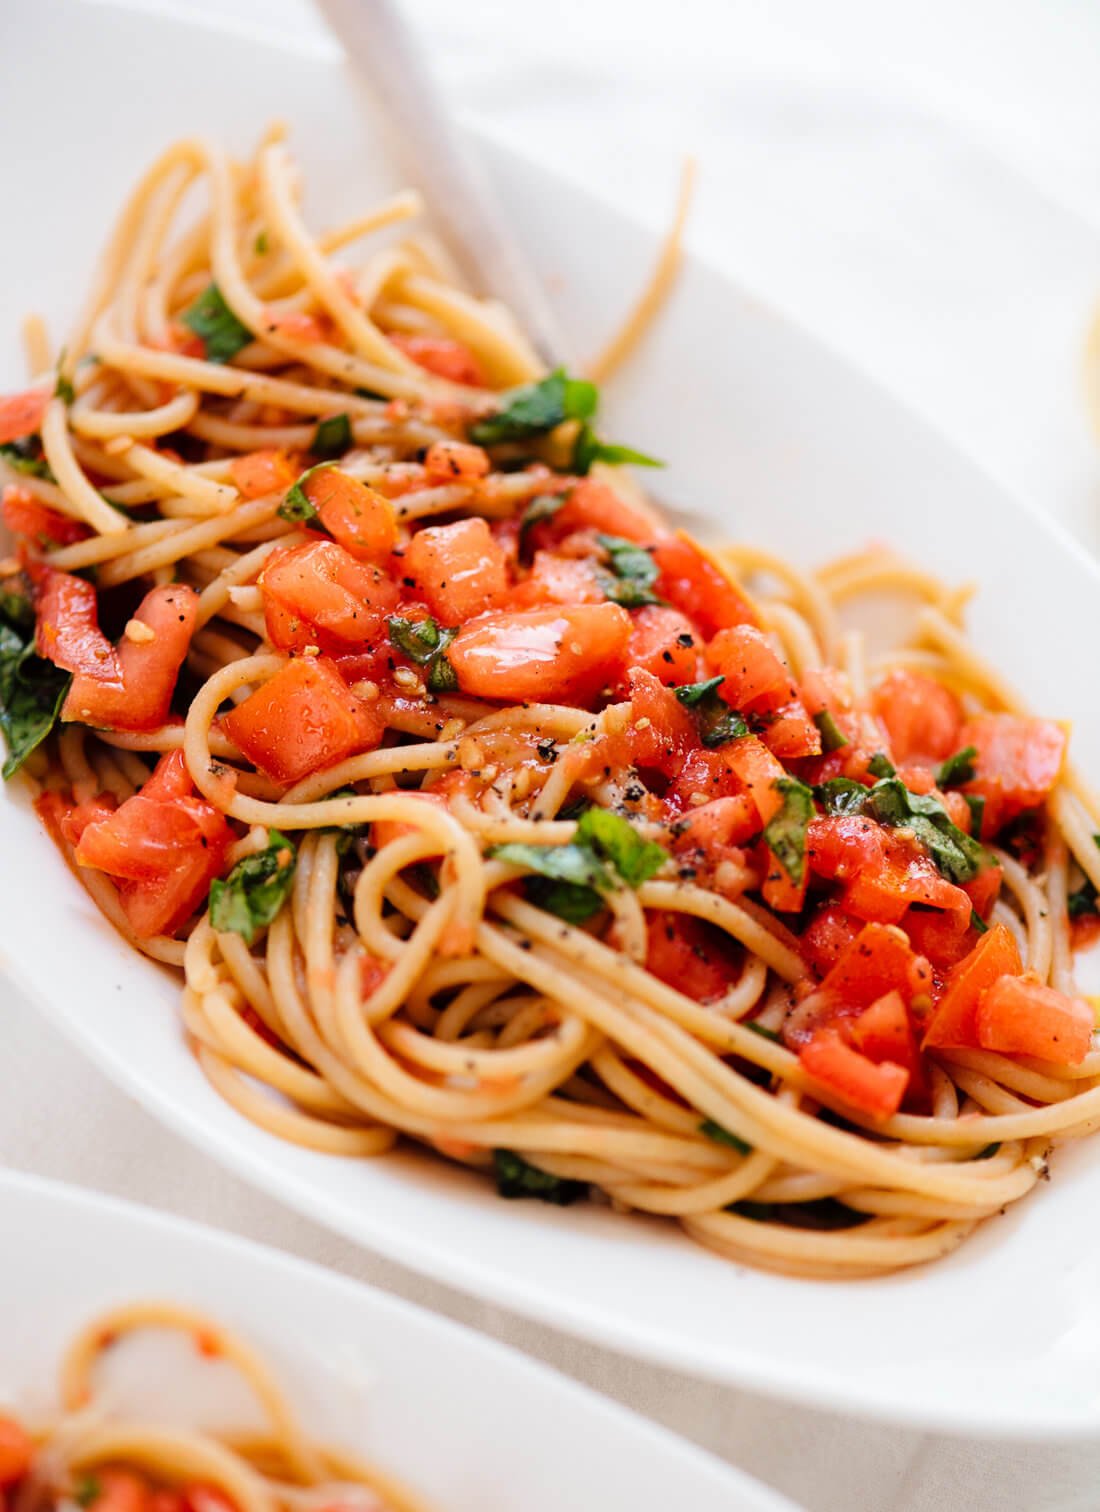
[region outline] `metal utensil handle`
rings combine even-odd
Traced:
[[[563,343],[543,290],[515,240],[476,155],[470,152],[425,63],[420,48],[394,0],[316,0],[317,6],[345,48],[357,70],[381,106],[404,171],[425,194],[433,218],[462,272],[477,293],[494,295],[510,307],[541,356],[550,366],[562,361]]]

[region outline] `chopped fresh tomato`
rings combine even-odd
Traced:
[[[95,1473],[97,1493],[92,1504],[97,1512],[152,1512],[150,1507],[152,1488],[144,1478],[134,1471],[115,1466],[97,1467]]]
[[[933,977],[928,962],[914,951],[906,935],[897,927],[868,922],[839,953],[836,960],[823,977],[821,989],[846,1006],[868,1007],[883,995],[895,990],[899,991],[907,1003],[930,992]]]
[[[969,954],[950,971],[941,997],[923,1039],[923,1048],[980,1048],[977,1021],[978,1007],[983,993],[1002,977],[1016,977],[1022,973],[1022,964],[1015,938],[1006,926],[998,923],[981,936]]]
[[[501,608],[509,598],[510,582],[507,556],[482,517],[469,517],[448,525],[423,528],[414,535],[404,552],[404,571],[416,581],[436,618],[448,626],[459,625],[486,611]]]
[[[15,394],[0,397],[0,444],[9,443],[39,432],[50,397],[49,389],[37,388]]]
[[[836,669],[826,668],[809,671],[805,674],[799,688],[799,695],[808,714],[812,717],[827,711],[835,718],[851,712],[853,705],[853,694],[847,675]]]
[[[274,552],[267,560],[260,578],[268,637],[274,646],[284,650],[303,650],[312,645],[333,654],[386,640],[386,616],[393,612],[399,598],[396,586],[377,569],[354,559],[343,547],[332,541],[318,540],[287,550]]]
[[[301,486],[308,500],[317,510],[321,525],[349,553],[359,561],[384,563],[398,541],[398,533],[396,517],[391,503],[381,494],[337,467],[320,467],[307,476]]]
[[[962,708],[956,696],[939,682],[922,674],[895,668],[876,686],[872,698],[872,709],[886,727],[896,762],[903,763],[915,757],[935,762],[945,759],[967,743],[960,739]]]
[[[886,923],[899,923],[910,905],[918,904],[942,910],[954,916],[963,930],[968,926],[972,909],[968,895],[941,875],[917,841],[906,834],[896,831],[884,833],[881,863],[877,866],[861,870],[849,881],[844,894],[844,905],[855,917]]]
[[[816,724],[808,715],[800,700],[796,699],[778,709],[774,717],[761,731],[761,738],[775,756],[785,761],[817,756],[822,752],[821,734]]]
[[[3,491],[2,515],[4,523],[12,534],[25,540],[33,550],[44,551],[85,539],[93,533],[84,523],[47,506],[26,489],[18,485],[7,485]]]
[[[786,775],[784,767],[761,741],[750,735],[733,741],[720,748],[722,759],[754,802],[763,824],[767,824],[782,806],[782,796],[775,786],[776,781]]]
[[[343,680],[336,666],[328,657],[304,656],[289,660],[272,678],[221,719],[224,731],[251,763],[277,783],[291,784],[358,751],[375,748],[384,732],[384,722],[374,706],[358,699]]]
[[[732,581],[686,534],[663,535],[652,553],[660,574],[654,586],[655,593],[690,616],[708,639],[722,629],[742,624],[755,625],[758,617],[751,605]]]
[[[723,700],[735,709],[757,713],[772,713],[793,702],[795,691],[790,672],[770,645],[761,631],[751,624],[740,624],[718,632],[707,647],[706,657],[708,669],[724,678],[717,691]],[[820,737],[815,748],[820,751]]]
[[[579,531],[590,531],[649,545],[657,538],[658,530],[652,518],[626,501],[609,485],[594,479],[583,479],[573,486],[553,522],[556,535],[562,536]]]
[[[903,1067],[910,1076],[909,1089],[921,1077],[920,1054],[913,1022],[901,992],[894,989],[880,997],[855,1018],[845,1024],[845,1033],[859,1052],[875,1063],[890,1062]]]
[[[646,968],[653,974],[688,997],[701,1003],[723,996],[739,978],[740,967],[732,948],[720,933],[690,915],[661,911],[647,911],[648,937]]]
[[[192,1483],[184,1488],[183,1494],[188,1512],[239,1512],[237,1505],[220,1487],[205,1483]]]
[[[898,1111],[909,1083],[909,1071],[891,1061],[876,1063],[847,1044],[835,1028],[827,1027],[819,1030],[800,1050],[799,1059],[804,1070],[836,1096],[855,1109],[876,1118],[889,1118]]]
[[[386,337],[412,361],[435,376],[456,384],[474,387],[486,387],[486,379],[479,361],[470,349],[463,344],[450,338],[397,332],[389,332]]]
[[[762,840],[756,853],[763,869],[762,896],[769,907],[779,912],[799,913],[805,902],[810,874],[809,868],[803,865],[801,880],[795,880],[780,860]]]
[[[692,682],[696,679],[698,671],[698,636],[690,620],[680,611],[669,606],[645,605],[632,616],[633,624],[625,658],[627,669],[644,669],[670,687]]]
[[[803,955],[819,975],[824,975],[837,961],[844,950],[860,932],[861,923],[847,915],[839,905],[827,904],[818,909],[800,937],[800,946]]]
[[[677,855],[704,855],[712,860],[721,859],[729,846],[742,846],[760,832],[760,820],[754,804],[746,793],[714,799],[699,806],[688,808],[672,827],[672,847]]]
[[[317,316],[304,311],[265,308],[261,316],[263,334],[275,334],[303,344],[317,344],[325,341],[328,335],[327,322]]]
[[[1020,1054],[1062,1065],[1078,1065],[1090,1051],[1095,1024],[1093,1010],[1083,998],[1068,995],[1026,977],[1001,976],[986,989],[979,1000],[976,1019],[977,1037],[982,1048],[1008,1054]]]
[[[1003,870],[999,864],[994,863],[983,868],[971,882],[962,885],[971,902],[974,911],[983,921],[988,919],[994,903],[999,895],[1003,877]]]
[[[1019,814],[1040,805],[1060,779],[1068,741],[1064,728],[1052,721],[1008,714],[985,714],[969,720],[958,733],[959,747],[974,746],[978,752],[974,759],[975,777],[962,791],[985,797],[981,836],[988,839]]]
[[[252,499],[271,494],[288,492],[299,474],[285,451],[273,448],[266,448],[234,458],[229,467],[231,480],[243,498]]]
[[[463,691],[484,698],[512,701],[557,701],[584,703],[618,678],[631,628],[630,616],[618,605],[609,603],[485,615],[464,627],[446,652]]]
[[[541,550],[535,553],[529,574],[511,591],[509,606],[519,609],[533,608],[553,604],[571,605],[603,602],[606,596],[599,582],[593,561],[589,559],[565,557],[553,552]]]
[[[640,769],[657,771],[667,776],[677,772],[686,756],[697,744],[697,733],[691,716],[675,696],[653,673],[642,668],[633,668],[627,674],[626,683],[631,703],[630,758]]]
[[[34,1458],[34,1442],[19,1422],[9,1416],[0,1416],[0,1487],[12,1485],[23,1477],[30,1468]]]
[[[120,902],[135,933],[143,938],[162,933],[172,934],[186,922],[208,893],[210,884],[223,868],[226,850],[234,837],[223,815],[195,792],[181,750],[164,755],[141,790],[112,812],[103,803],[99,817],[75,810],[62,823],[62,831],[72,835],[79,828],[75,851],[76,864],[108,873],[117,880]]]
[[[39,576],[37,607],[37,645],[40,654],[74,675],[62,712],[62,720],[113,729],[139,731],[157,728],[167,718],[178,675],[189,646],[197,614],[198,596],[188,585],[170,584],[149,590],[116,649],[99,630],[95,588],[83,579],[47,568]]]
[[[925,956],[941,971],[951,968],[967,954],[975,942],[976,936],[968,920],[960,915],[918,905],[907,909],[901,920],[901,926],[907,933],[915,949]]]
[[[463,442],[446,440],[435,442],[429,447],[424,458],[424,466],[429,482],[438,485],[460,481],[471,482],[487,476],[490,470],[490,459],[482,447]]]

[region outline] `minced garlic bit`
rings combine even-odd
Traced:
[[[426,690],[422,681],[413,669],[406,667],[397,667],[392,675],[395,685],[405,691],[422,696]]]
[[[709,800],[707,794],[696,792],[689,795],[688,801],[691,806],[696,807],[700,807],[708,803]]]
[[[316,657],[320,655],[320,647],[314,644],[307,644],[302,651],[303,656]]]
[[[466,727],[466,720],[454,716],[446,721],[439,732],[440,741],[449,742],[455,740],[460,736]]]
[[[575,641],[570,643],[570,651],[576,656],[583,656],[584,648],[581,643]]]
[[[351,684],[351,690],[356,696],[365,701],[372,702],[378,699],[380,695],[379,685],[375,681],[364,679]]]
[[[466,737],[459,744],[457,753],[460,766],[466,771],[480,770],[484,765],[486,759],[484,749],[477,740],[471,737]]]
[[[638,730],[648,729],[651,725],[652,722],[649,716],[644,716],[636,721],[635,728]]]
[[[156,638],[156,632],[152,627],[136,619],[130,619],[125,626],[124,635],[130,642],[137,644],[147,644],[153,642]]]

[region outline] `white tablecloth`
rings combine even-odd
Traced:
[[[684,151],[698,154],[703,172],[689,239],[749,286],[800,319],[930,417],[991,472],[1040,503],[1092,547],[1100,546],[1100,462],[1082,412],[1079,369],[1083,330],[1100,287],[1100,9],[1087,0],[925,0],[917,7],[870,0],[676,0],[595,0],[558,8],[496,0],[408,0],[457,107],[537,157],[663,227]],[[817,1512],[1080,1512],[1100,1506],[1100,1451],[955,1442],[786,1407],[613,1356],[459,1295],[334,1238],[223,1173],[117,1093],[18,998],[6,991],[0,1070],[0,1156],[7,1164],[87,1185],[222,1226],[333,1266],[474,1325],[539,1357],[732,1460]],[[304,0],[132,0],[182,11],[212,11],[292,36],[316,36],[318,24]]]

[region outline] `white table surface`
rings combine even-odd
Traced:
[[[690,242],[872,372],[1013,489],[1031,496],[1093,548],[1100,548],[1100,458],[1083,415],[1079,369],[1084,328],[1100,290],[1100,7],[1091,0],[926,0],[918,7],[872,0],[676,0],[586,0],[582,7],[551,7],[501,0],[407,0],[456,108],[659,227],[664,226],[682,153],[696,152],[702,167]],[[1100,1506],[1100,1445],[1057,1448],[945,1440],[784,1406],[616,1357],[467,1298],[334,1238],[211,1165],[111,1087],[18,997],[5,990],[0,1058],[0,1160],[177,1212],[313,1258],[473,1325],[539,1357],[719,1453],[818,1512],[1080,1512]],[[143,7],[206,12],[315,43],[319,26],[305,0],[131,0]]]

